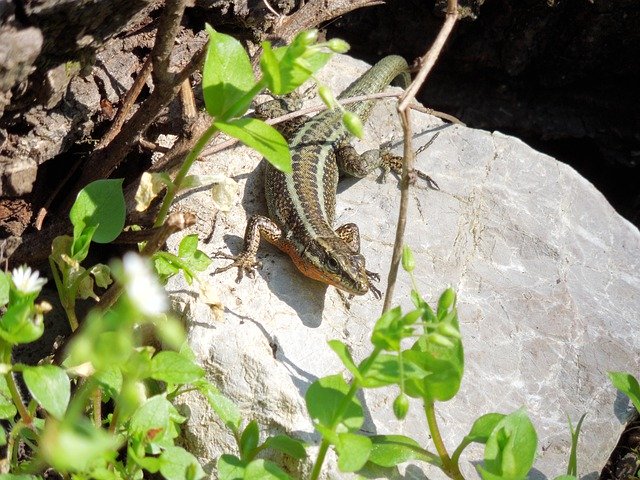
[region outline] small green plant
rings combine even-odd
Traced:
[[[618,390],[627,396],[634,406],[637,412],[640,412],[640,384],[635,376],[626,372],[608,372],[609,379]],[[640,466],[640,452],[637,449],[632,452],[635,453],[637,465]],[[640,478],[640,467],[635,472],[635,478]]]
[[[191,285],[194,279],[197,279],[197,274],[207,269],[212,260],[205,253],[198,249],[198,236],[194,234],[184,236],[179,245],[177,255],[163,251],[156,252],[153,256],[154,266],[156,271],[160,278],[161,283],[165,284],[170,278],[182,271],[188,284]]]
[[[97,264],[88,269],[80,265],[88,255],[91,242],[108,243],[114,240],[121,232],[124,226],[126,211],[121,178],[112,180],[100,180],[93,182],[80,191],[69,215],[73,228],[73,236],[59,236],[54,239],[49,261],[61,303],[67,315],[72,331],[78,329],[78,321],[75,310],[76,299],[98,298],[94,291],[94,282],[100,287],[105,288],[112,282],[109,269],[105,264]]]
[[[109,479],[142,478],[145,473],[161,475],[170,480],[202,479],[204,473],[195,456],[175,444],[184,418],[171,402],[187,391],[200,391],[233,433],[238,442],[241,461],[247,461],[251,471],[261,479],[266,472],[279,470],[275,464],[254,457],[267,448],[278,449],[298,459],[305,455],[302,443],[283,435],[271,437],[260,443],[258,427],[255,421],[244,424],[237,407],[208,382],[187,345],[181,323],[165,313],[169,302],[149,261],[130,251],[121,261],[112,262],[110,270],[123,293],[109,310],[95,309],[90,312],[68,347],[68,354],[61,366],[46,363],[31,366],[12,362],[12,351],[16,345],[36,341],[44,331],[43,314],[51,308],[47,303],[36,301],[45,280],[26,266],[7,274],[0,272],[0,307],[5,311],[0,320],[0,371],[0,419],[7,421],[8,429],[0,429],[0,445],[6,445],[6,457],[0,460],[0,473],[11,472],[12,478],[39,478],[36,474],[52,467],[57,473],[79,479],[92,478]],[[191,235],[183,238],[177,255],[163,254],[156,258],[165,279],[181,270],[190,282],[210,261],[197,247],[197,236]],[[25,402],[16,385],[15,375],[21,375],[31,398]],[[96,196],[93,200],[98,211],[110,200]],[[158,352],[149,342],[162,344],[165,349]],[[232,457],[228,456],[219,463],[232,462]],[[72,215],[75,229],[79,218]],[[97,229],[89,227],[94,237]]]
[[[616,388],[628,397],[638,412],[640,412],[640,385],[637,379],[631,374],[624,372],[609,372],[608,374],[611,382]]]
[[[451,456],[444,444],[435,416],[435,403],[449,401],[458,392],[464,368],[463,348],[458,324],[455,292],[449,288],[441,295],[435,313],[418,292],[412,274],[415,264],[410,250],[406,247],[403,253],[403,266],[411,276],[414,288],[411,294],[415,309],[405,314],[397,307],[386,312],[376,323],[371,338],[373,352],[359,364],[355,363],[346,345],[336,340],[330,341],[330,346],[339,357],[353,378],[348,384],[340,374],[322,378],[313,383],[305,396],[308,410],[322,439],[311,477],[314,480],[319,478],[321,467],[328,449],[333,446],[338,456],[338,467],[345,472],[359,471],[368,462],[383,467],[392,467],[409,460],[425,461],[438,467],[451,478],[459,479],[463,478],[459,468],[460,455],[470,443],[485,443],[484,464],[477,468],[484,479],[524,479],[533,465],[537,446],[537,436],[532,424],[522,408],[510,414],[490,413],[478,418]],[[409,408],[408,396],[422,400],[427,425],[435,446],[435,452],[429,451],[409,437],[398,435],[363,436],[358,431],[364,422],[364,415],[356,394],[359,389],[387,387],[393,385],[399,387],[399,393],[393,404],[394,415],[399,419],[405,418]],[[410,348],[403,348],[402,343],[414,339]]]

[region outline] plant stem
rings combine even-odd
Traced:
[[[442,461],[442,469],[449,477],[455,480],[464,480],[457,463],[454,463],[449,456],[438,428],[437,421],[435,414],[435,403],[430,401],[425,401],[424,407],[431,436],[435,446],[436,450]]]
[[[310,480],[317,480],[319,477],[323,462],[324,462],[329,446],[329,442],[325,439],[323,439],[320,446],[318,453],[311,475]]]
[[[74,305],[75,291],[71,300],[69,298],[68,299],[71,287],[68,290],[65,286],[62,278],[61,277],[54,259],[50,254],[49,258],[50,268],[52,272],[60,300],[64,310],[67,315],[72,332],[74,332],[79,326],[75,311]]]
[[[4,376],[7,384],[13,401],[19,413],[22,420],[26,426],[30,426],[33,420],[31,416],[27,410],[23,402],[19,392],[16,385],[12,371],[5,373]]]
[[[163,224],[167,216],[170,207],[181,185],[189,170],[204,148],[219,130],[212,124],[198,140],[185,159],[172,184],[167,186],[167,190],[162,205],[154,223],[154,227],[158,227]]]
[[[333,432],[339,423],[351,400],[355,395],[359,387],[359,382],[357,379],[353,379],[349,390],[345,396],[342,402],[336,411],[335,418],[330,427]],[[310,479],[315,480],[318,478],[330,444],[328,440],[323,438],[318,453],[312,472]],[[360,368],[360,372],[364,376],[382,350],[380,347],[375,347],[371,355],[365,360]]]
[[[93,414],[94,425],[99,429],[102,425],[102,411],[101,407],[102,399],[102,392],[100,389],[96,389],[92,394]]]

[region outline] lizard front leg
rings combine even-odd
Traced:
[[[359,230],[356,224],[352,223],[347,223],[337,228],[335,232],[347,245],[352,252],[358,254],[360,253],[360,237]],[[381,293],[376,287],[371,284],[372,280],[378,282],[380,279],[379,274],[365,269],[365,272],[369,280],[369,287],[374,296],[378,299],[381,298]]]
[[[216,269],[213,274],[217,274],[235,267],[238,268],[238,276],[235,282],[240,282],[245,272],[249,277],[253,277],[256,269],[261,267],[261,263],[256,256],[259,246],[261,237],[278,247],[282,242],[282,233],[277,224],[267,217],[259,215],[254,215],[249,218],[245,231],[243,249],[241,253],[236,256],[220,253],[215,256],[234,260],[231,264]]]

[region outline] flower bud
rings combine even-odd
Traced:
[[[316,29],[310,29],[299,34],[298,37],[299,38],[301,43],[306,46],[309,46],[313,44],[317,41],[318,35],[318,30]]]
[[[412,251],[408,245],[404,245],[402,255],[402,266],[404,270],[410,273],[415,269],[415,260]]]
[[[393,402],[393,410],[395,417],[399,420],[403,420],[406,416],[408,412],[409,407],[409,403],[408,398],[404,393],[399,394]]]
[[[361,121],[359,117],[355,114],[353,112],[345,111],[342,118],[344,124],[350,133],[357,137],[361,139],[363,136],[363,126]]]
[[[455,291],[449,286],[442,294],[439,299],[438,304],[438,318],[441,318],[454,306],[456,297]]]
[[[330,88],[325,85],[318,86],[318,92],[323,102],[329,109],[333,109],[336,105],[336,101],[332,92]]]
[[[346,53],[350,49],[350,45],[345,41],[341,39],[335,38],[328,41],[327,45],[329,49],[336,53]]]

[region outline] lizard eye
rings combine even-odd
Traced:
[[[338,271],[339,267],[338,261],[334,258],[332,257],[328,257],[326,261],[326,264],[327,266],[330,270],[335,272]]]

